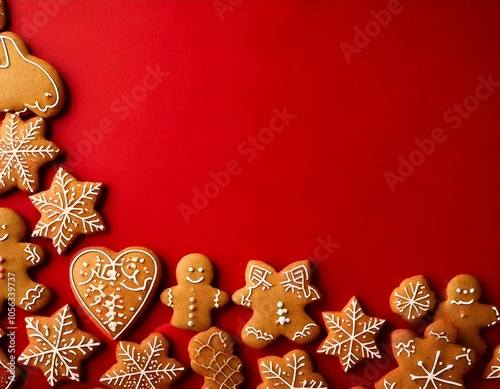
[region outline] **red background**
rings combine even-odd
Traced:
[[[159,302],[159,291],[175,283],[175,264],[185,253],[201,252],[211,257],[218,270],[217,286],[231,293],[243,286],[246,261],[259,258],[279,269],[293,261],[321,254],[313,280],[323,294],[323,300],[310,305],[310,314],[321,323],[321,310],[340,310],[356,294],[367,313],[388,320],[378,341],[386,344],[392,328],[415,328],[391,313],[388,303],[390,293],[405,277],[424,273],[439,295],[453,275],[464,272],[476,275],[484,285],[484,300],[499,305],[500,161],[500,90],[478,104],[455,131],[442,114],[474,93],[480,75],[500,81],[500,1],[402,1],[386,26],[377,30],[372,12],[387,9],[388,1],[243,1],[218,15],[212,1],[185,1],[10,0],[11,30],[23,36],[34,54],[56,66],[65,81],[69,96],[65,111],[51,121],[49,135],[67,154],[58,160],[81,180],[104,182],[105,192],[98,205],[110,230],[80,239],[61,257],[46,239],[30,239],[46,249],[47,263],[33,275],[56,292],[52,302],[39,313],[48,316],[66,303],[71,304],[83,329],[100,337],[106,345],[84,363],[84,383],[65,382],[60,388],[90,388],[98,385],[99,378],[114,362],[114,346],[86,317],[70,291],[68,271],[72,256],[81,248],[100,245],[117,250],[138,244],[153,249],[164,260],[164,273],[157,296],[125,339],[139,342],[154,329],[169,322],[171,310]],[[372,382],[387,372],[388,367],[364,362],[345,375],[337,359],[314,353],[326,331],[306,348],[332,388],[349,388],[356,378]],[[406,159],[417,147],[414,141],[429,138],[436,127],[445,130],[446,140],[391,191],[383,173],[397,173],[400,154]],[[239,162],[240,171],[187,225],[178,207],[182,203],[193,206],[194,190],[202,190],[231,159]],[[296,117],[249,163],[237,147],[268,125],[274,113],[285,108]],[[281,355],[295,347],[293,343],[281,339],[265,350],[255,351],[239,343],[237,353],[244,361],[248,389],[260,383],[255,359],[268,354]],[[237,336],[252,311],[231,304],[215,314],[215,324]],[[25,193],[14,191],[0,198],[0,205],[14,208],[26,218],[32,230],[39,216]],[[500,343],[500,327],[483,332],[491,349],[467,380],[469,388],[498,388],[498,382],[478,380],[495,344]],[[166,326],[162,328],[172,342],[171,355],[188,365],[186,347],[191,334]],[[342,41],[353,45],[357,28],[364,29],[371,20],[371,38],[347,61],[340,47]],[[149,67],[169,74],[150,91],[142,88]],[[48,387],[41,371],[28,369],[24,388]],[[18,311],[17,355],[28,343],[23,327],[24,312]],[[175,387],[200,388],[203,380],[190,372]],[[48,188],[56,168],[41,169],[42,189]],[[339,244],[327,255],[316,250],[320,239]],[[123,111],[123,95],[135,94],[134,108]],[[104,123],[112,123],[113,131],[94,130]]]

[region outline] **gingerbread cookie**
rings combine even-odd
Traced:
[[[37,245],[22,242],[27,234],[27,228],[26,224],[19,214],[12,210],[7,208],[0,208],[0,310],[6,301],[15,302],[15,305],[29,311],[33,312],[39,310],[47,304],[51,297],[51,291],[45,286],[32,280],[28,274],[28,269],[41,263],[43,259],[43,250]],[[14,289],[15,293],[11,290]]]
[[[11,32],[2,32],[0,36],[0,86],[0,111],[9,112],[24,112],[28,110],[32,111],[35,115],[46,118],[56,115],[63,106],[65,98],[63,83],[57,71],[48,63],[32,55],[20,37]]]
[[[183,257],[179,262],[176,269],[176,276],[178,285],[163,291],[161,295],[161,301],[166,305],[173,308],[174,312],[171,320],[171,324],[178,328],[200,332],[210,328],[212,323],[211,316],[211,310],[222,307],[229,301],[229,297],[227,293],[211,286],[214,275],[214,270],[211,261],[205,256],[201,254],[190,254]]]
[[[267,389],[271,388],[276,389],[304,388],[311,389],[315,388],[320,389],[328,389],[328,385],[322,375],[315,372],[309,354],[302,350],[292,350],[281,358],[276,356],[267,356],[258,360],[259,371],[263,382],[256,389]]]
[[[70,281],[72,289],[79,302],[94,323],[109,337],[117,340],[138,318],[152,298],[161,278],[161,264],[156,254],[147,248],[139,247],[130,247],[117,253],[109,249],[101,247],[92,247],[80,251],[74,258],[70,267]]]
[[[233,341],[230,335],[225,331],[213,327],[194,336],[190,342],[188,348],[192,369],[198,374],[204,377],[203,389],[236,389],[244,382],[244,378],[241,372],[242,366],[241,360],[233,354]]]
[[[19,371],[15,365],[14,360],[9,359],[9,357],[0,349],[0,389],[9,389],[13,387],[15,382],[19,375]],[[6,334],[4,330],[0,328],[0,338],[5,336]]]
[[[53,142],[48,141],[44,138],[45,126],[45,122],[40,118],[33,118],[24,122],[18,115],[12,114],[7,114],[2,123],[0,129],[0,195],[13,188],[17,187],[23,191],[33,193],[37,190],[39,185],[38,170],[42,165],[52,160],[61,152]]]
[[[100,382],[104,384],[109,388],[133,388],[166,389],[184,374],[185,368],[181,363],[174,359],[168,357],[169,342],[166,337],[159,333],[153,332],[139,344],[133,342],[123,341],[119,342],[116,349],[116,355],[117,363],[110,368],[101,378]]]
[[[30,342],[17,360],[27,366],[36,367],[43,371],[49,384],[52,386],[64,380],[80,381],[81,362],[90,356],[100,344],[98,338],[77,328],[76,319],[69,306],[65,305],[50,317],[34,316],[25,318],[28,337]]]
[[[249,261],[246,270],[246,286],[233,294],[232,298],[235,303],[253,310],[253,315],[242,331],[242,339],[244,343],[253,348],[262,348],[268,345],[281,335],[299,344],[308,343],[319,335],[320,328],[305,311],[305,305],[320,299],[319,291],[310,284],[311,273],[309,261],[302,261],[294,262],[278,273],[274,268],[261,261]]]
[[[494,350],[492,358],[487,367],[483,375],[484,380],[485,379],[500,379],[500,345],[498,345]]]
[[[106,230],[102,218],[94,209],[94,205],[100,195],[102,184],[91,182],[80,182],[60,167],[53,180],[49,190],[30,196],[31,201],[42,215],[32,235],[51,239],[59,254],[62,254],[78,235],[95,233]]]
[[[415,333],[409,330],[397,330],[392,332],[391,337],[392,350],[399,367],[390,372],[375,384],[375,389],[406,389],[437,388],[442,389],[460,387],[464,386],[463,377],[473,366],[476,360],[476,354],[472,349],[456,344],[457,336],[457,330],[453,324],[440,320],[429,325],[426,330],[423,339],[418,337]]]
[[[422,318],[434,308],[436,302],[434,293],[431,289],[427,280],[423,276],[420,275],[408,278],[401,282],[400,286],[392,292],[390,300],[390,306],[392,311],[403,319],[411,323],[415,323]]]
[[[446,300],[439,305],[435,315],[436,320],[443,319],[452,323],[458,328],[458,339],[457,343],[463,344],[474,349],[478,355],[478,359],[482,357],[486,349],[486,345],[479,332],[484,328],[496,324],[500,319],[500,314],[498,308],[492,305],[483,304],[479,302],[482,294],[482,289],[478,280],[474,276],[462,274],[455,277],[448,283],[446,290]]]
[[[323,341],[317,352],[339,357],[342,367],[346,372],[364,359],[382,358],[375,340],[385,320],[366,315],[360,306],[356,297],[352,297],[348,304],[345,306],[341,312],[323,312],[323,316],[328,332],[327,338]]]

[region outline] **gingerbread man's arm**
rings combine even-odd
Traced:
[[[213,288],[213,299],[214,307],[216,308],[220,308],[227,304],[229,300],[229,294],[217,288]]]
[[[484,324],[487,326],[491,326],[500,323],[500,311],[498,307],[492,305],[492,306],[487,306],[485,307]],[[489,307],[490,309],[485,308]]]
[[[161,294],[160,298],[163,304],[167,305],[169,307],[174,308],[175,292],[176,287],[171,287],[173,288],[168,288],[164,290]]]
[[[24,246],[23,250],[25,254],[25,259],[28,263],[28,267],[34,266],[39,264],[43,261],[44,255],[44,253],[40,246],[33,244],[27,243],[29,244],[24,244]]]

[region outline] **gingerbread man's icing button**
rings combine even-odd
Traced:
[[[500,321],[500,314],[498,308],[492,305],[484,304],[480,302],[482,291],[480,282],[474,277],[470,275],[463,274],[455,277],[451,280],[447,286],[446,293],[446,300],[439,305],[435,316],[436,320],[442,319],[450,322],[454,324],[458,330],[458,338],[457,343],[473,348],[480,359],[486,350],[486,344],[482,338],[480,333],[483,328],[496,324]]]
[[[43,251],[39,246],[32,244],[22,242],[27,234],[27,228],[25,223],[19,214],[12,210],[7,208],[0,208],[0,311],[6,300],[10,298],[9,290],[13,285],[16,289],[15,300],[16,305],[28,311],[34,312],[40,309],[46,305],[50,299],[51,293],[49,289],[45,286],[32,280],[28,274],[28,269],[33,266],[38,265],[43,259]]]
[[[171,320],[171,324],[178,328],[199,332],[204,331],[211,327],[212,323],[211,316],[211,310],[222,307],[229,301],[229,297],[227,293],[211,286],[214,275],[214,270],[211,261],[205,256],[201,254],[189,254],[181,259],[178,264],[176,270],[176,277],[178,285],[164,290],[161,296],[161,301],[166,305],[173,308],[174,312]]]

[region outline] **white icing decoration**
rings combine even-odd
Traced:
[[[300,331],[298,331],[293,335],[292,340],[294,341],[297,339],[301,339],[306,338],[311,334],[310,331],[311,328],[317,327],[318,326],[314,323],[308,323],[308,324],[304,326],[304,328]]]
[[[214,299],[214,304],[215,308],[219,308],[219,303],[220,299],[219,298],[221,294],[221,292],[218,288]]]
[[[435,336],[437,340],[442,339],[449,343],[450,341],[445,332],[439,332],[439,333],[432,331],[430,331],[429,334]]]
[[[254,327],[249,326],[245,328],[245,331],[247,336],[252,335],[256,337],[256,339],[261,339],[267,341],[273,340],[274,339],[273,335],[270,334],[264,331],[257,329]]]
[[[6,41],[10,41],[14,47],[19,57],[23,59],[26,62],[40,69],[49,80],[53,87],[56,94],[56,98],[53,104],[41,107],[39,102],[35,101],[33,105],[25,103],[25,107],[32,109],[36,109],[40,111],[45,113],[50,109],[55,108],[59,104],[60,98],[60,94],[59,90],[55,81],[49,73],[40,65],[26,58],[19,48],[15,40],[8,36],[0,35],[0,40],[2,44],[6,63],[1,65],[0,64],[0,69],[7,69],[10,65],[10,55],[7,49]]]
[[[390,381],[384,380],[384,389],[395,389],[396,383],[397,382],[392,383],[388,382]]]
[[[70,268],[72,286],[81,304],[106,332],[116,339],[127,329],[141,311],[153,291],[154,279],[158,273],[157,263],[153,256],[146,251],[135,248],[123,251],[113,259],[102,250],[90,248],[79,253],[74,259]],[[129,321],[124,323],[119,317],[125,320],[124,313],[125,309],[121,295],[113,293],[122,289],[128,290],[139,294],[137,300],[141,302],[132,315]],[[90,254],[95,255],[96,267],[90,269],[88,278],[80,282],[76,283],[74,275],[74,269],[81,257]],[[137,257],[127,258],[130,253],[141,255],[152,263],[154,269],[153,276],[146,277],[140,282],[140,271],[135,264]],[[88,285],[88,292],[92,294],[93,299],[84,299],[78,291],[77,286]],[[100,307],[100,313],[89,308],[86,304]],[[105,292],[108,282],[114,291],[109,293]],[[98,286],[92,284],[98,282]],[[104,315],[99,314],[104,311]]]
[[[464,353],[457,356],[455,358],[457,361],[462,358],[466,358],[467,362],[468,365],[471,366],[473,362],[471,358],[470,359],[470,354],[472,350],[471,349],[463,348],[462,347],[462,351],[464,351]]]
[[[247,296],[241,295],[241,305],[251,306],[251,302],[250,298],[254,289],[259,288],[257,287],[262,286],[262,290],[268,290],[271,288],[272,284],[266,280],[267,276],[272,273],[268,270],[256,265],[252,265],[249,276],[249,281],[253,284],[247,288],[248,292]]]
[[[193,284],[197,284],[202,282],[204,280],[204,276],[203,276],[196,280],[191,279],[189,276],[187,276],[185,277],[187,281]]]
[[[496,349],[497,357],[493,359],[497,361],[495,362],[492,361],[491,367],[491,371],[489,373],[486,377],[488,379],[499,379],[500,377],[500,349],[498,348]]]
[[[37,250],[37,246],[29,244],[25,247],[24,252],[28,254],[26,258],[26,260],[31,262],[34,265],[38,264],[41,260],[41,256],[38,254]]]
[[[168,299],[168,303],[167,306],[171,307],[175,306],[173,304],[173,297],[172,290],[173,289],[169,288],[167,290]]]
[[[417,283],[410,282],[410,291],[405,285],[404,290],[404,295],[400,295],[398,292],[393,295],[398,298],[395,303],[396,309],[401,313],[403,313],[405,309],[409,308],[407,315],[407,319],[413,319],[418,318],[424,315],[428,312],[430,305],[430,293],[423,295],[425,287],[419,280]]]
[[[33,288],[29,289],[26,293],[25,297],[20,301],[20,305],[24,307],[24,309],[29,311],[33,308],[30,307],[35,304],[37,300],[41,297],[44,292],[46,288],[40,284],[38,284]],[[29,295],[33,294],[33,296]]]
[[[313,300],[319,299],[319,295],[316,289],[308,284],[306,288],[306,283],[309,278],[309,273],[305,265],[302,264],[294,268],[283,273],[287,280],[281,282],[286,292],[297,293],[299,298],[305,297],[306,298],[310,298],[314,293]]]
[[[422,375],[418,375],[410,374],[410,378],[414,381],[425,380],[422,387],[418,382],[419,387],[423,389],[432,388],[437,388],[441,386],[441,384],[447,384],[459,387],[463,386],[458,382],[449,380],[444,377],[444,374],[448,371],[453,369],[455,365],[449,364],[442,368],[443,363],[439,360],[441,352],[440,350],[437,350],[435,360],[432,367],[429,369],[425,366],[422,361],[418,361],[417,364],[422,370],[424,374]]]
[[[492,322],[492,323],[487,326],[489,327],[495,325],[500,321],[500,313],[497,307],[496,306],[492,306],[493,311],[494,311],[496,316],[496,320]]]
[[[271,382],[273,387],[280,387],[292,389],[328,389],[328,386],[322,381],[309,380],[303,379],[304,372],[301,370],[306,366],[305,361],[305,356],[300,356],[298,359],[297,356],[294,352],[292,355],[293,360],[287,359],[287,364],[285,365],[291,369],[291,374],[282,369],[282,367],[277,363],[273,361],[266,362],[265,360],[260,363],[262,377]]]
[[[1,239],[0,237],[0,242],[5,241],[9,236],[9,234],[5,234]]]
[[[451,300],[451,304],[458,305],[470,305],[474,303],[474,299],[472,299],[468,301],[458,300]]]
[[[284,324],[290,323],[290,319],[285,315],[289,312],[288,311],[285,307],[284,309],[284,305],[282,302],[278,302],[277,305],[278,309],[277,312],[276,312],[279,317],[278,316],[277,323],[279,323],[281,325],[286,325]]]
[[[398,351],[396,356],[400,356],[403,352],[407,352],[407,357],[410,357],[410,355],[415,353],[416,351],[414,340],[410,340],[406,343],[400,342],[400,343],[395,346],[395,347]]]

